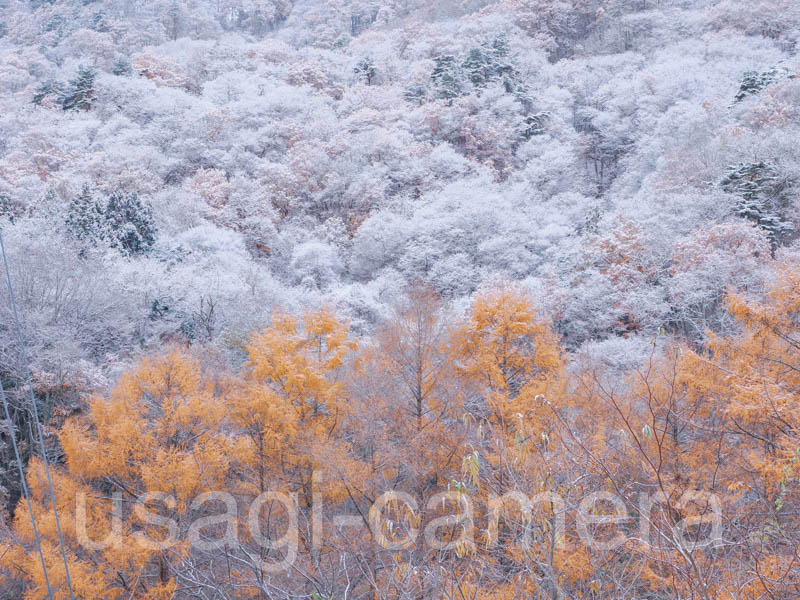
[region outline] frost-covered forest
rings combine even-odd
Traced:
[[[465,301],[481,286],[500,278],[521,282],[553,318],[569,347],[652,334],[662,328],[701,341],[707,329],[725,328],[719,301],[726,286],[747,290],[759,286],[761,268],[795,238],[799,80],[793,78],[800,9],[794,2],[606,0],[475,2],[288,2],[6,2],[0,44],[0,204],[7,243],[37,369],[57,379],[118,361],[170,339],[228,342],[267,322],[271,311],[330,303],[349,315],[357,331],[369,331],[411,282],[425,281],[450,300]]]
[[[702,371],[701,357],[717,356],[730,374],[747,354],[751,381],[780,386],[799,366],[776,348],[785,342],[796,359],[800,208],[800,4],[796,0],[0,0],[0,224],[30,364],[24,363],[6,284],[0,289],[0,375],[30,472],[39,469],[27,397],[29,367],[54,465],[93,447],[115,464],[114,450],[100,443],[109,416],[90,395],[131,393],[132,381],[168,364],[196,383],[226,372],[210,406],[220,401],[239,416],[213,435],[253,426],[242,394],[266,360],[273,370],[259,375],[274,383],[283,358],[297,376],[312,355],[302,344],[290,351],[270,337],[327,340],[337,383],[283,398],[297,409],[301,398],[326,398],[325,419],[333,419],[333,397],[350,389],[352,405],[376,412],[312,425],[307,414],[275,434],[298,456],[290,486],[312,493],[301,466],[317,449],[360,483],[331,492],[329,501],[353,508],[379,483],[365,483],[366,445],[414,465],[414,481],[470,469],[467,455],[501,471],[509,457],[484,455],[465,429],[450,447],[441,439],[471,419],[513,445],[533,400],[558,388],[569,400],[558,419],[592,438],[584,445],[538,418],[529,425],[543,449],[570,445],[567,455],[614,446],[607,432],[629,428],[638,441],[659,439],[691,464],[731,464],[730,456],[749,456],[751,466],[726,474],[725,486],[744,497],[778,509],[791,505],[800,436],[800,386],[781,388],[786,406],[739,396],[728,423],[728,404],[689,404],[679,411],[640,387],[658,368],[716,382],[722,377]],[[75,569],[86,574],[82,598],[594,598],[603,600],[798,598],[797,542],[772,515],[780,542],[758,527],[738,537],[770,546],[711,561],[712,568],[683,548],[683,567],[641,566],[633,553],[611,559],[538,557],[519,571],[495,557],[485,572],[428,575],[397,558],[391,568],[406,566],[390,586],[383,572],[350,547],[328,572],[313,555],[292,582],[223,579],[207,557],[130,556],[107,580],[90,579],[88,565],[113,564],[112,557],[81,557],[76,549]],[[436,382],[419,384],[417,417],[436,413],[436,426],[398,440],[378,433],[404,420],[373,399],[379,373],[395,381],[407,337],[401,325],[415,320],[435,349]],[[466,349],[486,328],[508,326],[521,349],[545,337],[558,358],[520,357],[519,373]],[[8,539],[24,536],[22,500],[7,433],[0,435],[0,499],[10,524]],[[20,566],[24,552],[6,562],[0,533],[0,598],[46,598],[42,581]],[[778,462],[768,469],[749,449],[724,454],[711,431],[738,431]],[[613,451],[599,460],[562,465],[567,480],[604,462],[625,468]],[[601,381],[625,381],[631,411],[606,404],[615,397]],[[500,394],[516,407],[492,420],[490,394]],[[444,386],[435,408],[423,410],[425,385]],[[159,572],[159,584],[134,583],[137,566]],[[647,396],[651,411],[632,426],[627,421]],[[628,472],[638,482],[647,481],[645,458]],[[102,474],[96,465],[75,476],[85,484]],[[393,489],[410,480],[395,473],[380,480]],[[432,455],[410,460],[411,446],[423,444]],[[724,393],[698,384],[689,397]],[[683,437],[671,428],[685,422],[697,428]],[[772,481],[760,493],[746,477]],[[530,481],[509,466],[509,481]],[[115,408],[133,431],[135,417]],[[290,418],[275,408],[267,421]]]

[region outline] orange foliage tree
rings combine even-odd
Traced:
[[[247,363],[236,373],[208,353],[173,350],[145,359],[120,379],[109,395],[89,399],[84,415],[68,420],[58,433],[66,464],[52,469],[71,577],[77,598],[230,598],[513,599],[562,600],[631,597],[748,600],[797,598],[800,588],[800,556],[797,549],[800,448],[800,263],[788,261],[777,268],[760,299],[729,293],[726,306],[737,329],[727,336],[709,334],[704,348],[656,335],[649,354],[625,370],[588,353],[568,354],[529,296],[510,284],[479,294],[461,319],[430,289],[416,285],[375,333],[358,345],[330,308],[295,316],[279,313],[246,344]],[[45,580],[27,511],[17,510],[0,558],[3,574],[20,582],[26,599],[46,598]],[[35,457],[27,468],[45,565],[57,599],[69,597],[43,466]]]

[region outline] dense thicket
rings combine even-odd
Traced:
[[[91,397],[85,414],[69,418],[57,431],[65,462],[53,473],[73,588],[78,598],[349,598],[726,599],[795,598],[798,590],[798,478],[800,263],[778,266],[763,301],[730,295],[725,306],[737,324],[735,336],[713,338],[706,352],[655,338],[645,359],[623,371],[591,352],[567,356],[551,328],[519,289],[508,285],[481,293],[465,316],[458,316],[429,289],[416,287],[372,337],[355,340],[331,310],[275,315],[269,328],[253,334],[246,345],[247,363],[234,372],[213,352],[175,348],[146,358],[120,378],[110,394]],[[40,599],[47,593],[27,511],[18,509],[2,559],[9,593]],[[57,599],[69,597],[41,460],[34,459],[28,469],[45,559]]]
[[[386,444],[410,473],[396,478],[421,499],[469,455],[500,465],[505,447],[477,441],[469,423],[481,421],[491,440],[508,440],[514,416],[531,410],[528,395],[494,413],[492,395],[532,386],[539,372],[526,357],[506,384],[497,383],[495,371],[467,361],[467,348],[481,347],[480,292],[512,283],[538,318],[525,335],[546,338],[568,370],[586,379],[587,360],[607,375],[642,368],[658,338],[660,370],[675,347],[674,368],[696,375],[684,357],[718,357],[725,368],[758,380],[761,392],[749,402],[732,390],[706,390],[666,416],[673,440],[703,474],[714,444],[728,435],[756,441],[777,463],[756,458],[757,448],[724,456],[729,485],[739,468],[743,501],[784,502],[747,482],[764,468],[784,469],[796,427],[783,408],[754,428],[746,424],[772,395],[764,385],[790,386],[793,362],[772,347],[734,348],[735,340],[767,318],[744,318],[760,301],[784,316],[773,332],[796,324],[791,308],[769,297],[797,261],[800,107],[797,48],[800,8],[794,0],[480,0],[432,2],[419,0],[0,0],[0,220],[31,364],[24,364],[4,283],[0,288],[0,373],[25,461],[38,468],[25,383],[29,365],[53,460],[69,458],[57,432],[67,417],[86,410],[87,397],[122,385],[120,377],[166,345],[188,349],[181,360],[204,362],[210,354],[243,386],[253,330],[300,336],[308,326],[277,315],[313,314],[325,305],[347,329],[347,342],[371,347],[383,366],[360,374],[368,390],[389,375],[411,388],[407,341],[413,322],[435,340],[430,378],[442,387],[429,407],[420,381],[407,417],[390,423],[371,410],[357,422],[350,412],[324,453],[364,469],[352,431],[394,436]],[[786,565],[792,532],[774,524],[753,530],[764,514],[743,503],[737,552],[683,566],[648,572],[641,554],[629,553],[630,572],[576,553],[573,588],[547,573],[556,554],[523,568],[554,598],[626,591],[639,600],[671,580],[697,579],[677,597],[791,597],[790,591],[753,581],[794,584],[793,567]],[[463,576],[491,597],[508,581],[512,559],[490,554],[477,562],[487,580]],[[3,506],[16,507],[20,492],[6,433],[0,434],[0,494]],[[351,577],[352,557],[337,546],[328,557],[346,556],[329,588],[290,588],[303,597],[340,597],[339,576]],[[294,440],[293,486],[316,447],[285,423]],[[408,415],[449,415],[419,443]],[[579,424],[587,404],[563,417],[573,427],[611,431],[611,417]],[[221,578],[207,597],[230,597],[254,583]],[[201,588],[209,575],[202,558],[183,556]],[[648,395],[628,381],[624,394],[637,412]],[[258,458],[235,474],[237,485],[252,485]],[[165,585],[189,586],[164,557]],[[589,404],[618,398],[596,381],[590,395]],[[490,473],[498,490],[519,475],[503,469]],[[763,490],[780,480],[791,490],[792,474],[762,476]],[[127,557],[130,566],[153,568],[153,555]],[[216,440],[226,419],[209,417],[206,424]],[[214,390],[208,402],[232,403],[229,391]],[[578,476],[592,461],[558,467]],[[112,583],[98,574],[87,597]],[[259,436],[257,421],[233,429]],[[87,565],[100,558],[76,553],[75,560]],[[409,596],[427,597],[420,579]],[[378,392],[368,400],[388,412]],[[418,309],[435,297],[444,307]],[[463,391],[480,380],[491,389]],[[591,563],[596,581],[580,574]],[[35,581],[16,570],[13,581]],[[358,370],[345,368],[348,387]],[[472,329],[460,327],[471,309]],[[253,399],[249,411],[267,410]],[[725,297],[749,300],[726,305]]]
[[[212,338],[221,342],[264,324],[274,306],[335,304],[364,332],[381,320],[406,283],[423,279],[446,298],[464,300],[497,275],[524,282],[572,349],[588,342],[667,329],[702,342],[707,328],[721,332],[725,319],[720,302],[724,288],[752,289],[768,256],[749,251],[763,239],[776,251],[796,239],[798,89],[794,51],[800,16],[792,2],[777,0],[761,3],[630,0],[459,2],[364,2],[321,0],[241,2],[53,2],[4,2],[4,33],[0,39],[0,131],[0,208],[16,272],[30,287],[21,299],[34,327],[51,326],[50,349],[34,352],[38,369],[51,375],[84,359],[94,364],[125,359],[132,348],[183,334],[186,321],[213,302],[216,318]],[[56,247],[73,284],[60,295],[43,267]],[[73,314],[82,309],[96,314],[91,328],[78,326]],[[84,272],[105,271],[102,285],[90,285]],[[678,265],[690,246],[696,246],[697,260]],[[91,287],[91,303],[77,302]]]

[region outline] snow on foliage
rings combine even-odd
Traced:
[[[99,297],[127,294],[130,301],[109,311],[106,333],[69,330],[63,309],[52,323],[79,356],[96,359],[98,346],[122,352],[170,337],[198,339],[199,323],[205,319],[205,338],[221,343],[267,318],[274,306],[335,304],[351,314],[353,327],[365,332],[381,321],[408,283],[423,281],[456,305],[462,305],[487,281],[505,277],[529,288],[571,348],[615,338],[646,336],[661,329],[697,340],[728,325],[720,299],[727,288],[758,289],[763,266],[796,240],[800,82],[795,51],[800,13],[788,0],[660,3],[623,0],[458,2],[314,0],[254,2],[76,2],[54,1],[4,3],[0,55],[0,213],[13,255],[24,231],[31,281],[46,287],[49,248],[64,248],[64,260],[78,273],[107,271]],[[46,314],[45,296],[22,296],[25,312]]]

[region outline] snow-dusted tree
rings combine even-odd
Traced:
[[[740,88],[735,97],[736,102],[741,101],[750,96],[757,95],[768,86],[777,82],[785,78],[794,78],[785,68],[775,68],[770,70],[762,72],[754,71],[748,71],[743,76]]]
[[[708,332],[723,333],[731,326],[731,318],[725,309],[723,302],[726,292],[732,290],[741,291],[757,289],[763,273],[763,266],[770,261],[770,246],[766,232],[745,221],[737,221],[701,227],[676,243],[671,259],[670,278],[667,284],[671,310],[671,327],[693,342],[705,342]]]
[[[98,198],[95,190],[89,183],[85,183],[79,194],[72,198],[67,209],[66,222],[67,231],[74,238],[81,241],[95,244],[100,240],[105,238],[105,207],[103,202]]]
[[[535,136],[543,135],[545,132],[545,128],[549,117],[549,113],[545,111],[526,116],[524,123],[524,128],[521,134],[524,140],[528,140]]]
[[[468,78],[476,88],[483,88],[490,82],[499,80],[503,82],[509,92],[513,87],[514,68],[509,59],[509,49],[507,40],[501,36],[492,41],[483,43],[479,46],[471,49],[463,63],[462,68]]]
[[[0,193],[0,219],[8,219],[11,223],[23,213],[23,207],[9,196],[3,193]]]
[[[763,161],[746,163],[730,166],[721,182],[723,189],[739,197],[734,208],[735,215],[752,221],[767,232],[774,249],[780,244],[793,232],[794,228],[786,213],[790,207],[790,201],[786,193],[790,183],[778,170],[774,165]]]
[[[66,222],[67,231],[75,239],[92,244],[102,241],[126,255],[138,254],[147,250],[155,243],[156,229],[150,204],[141,201],[135,192],[116,191],[104,200],[97,197],[97,192],[88,184],[84,184],[80,194],[72,199],[67,211]]]
[[[464,93],[463,73],[455,56],[451,55],[443,55],[435,58],[435,66],[431,74],[431,78],[433,82],[437,98],[443,99],[451,101]]]
[[[64,93],[62,84],[53,79],[47,79],[36,87],[32,100],[33,104],[40,105],[42,104],[44,100],[50,97],[61,98]]]
[[[126,192],[119,190],[111,194],[107,201],[104,212],[105,222],[105,234],[110,246],[116,248],[124,254],[131,255],[145,252],[155,243],[156,235],[156,228],[150,204],[140,200],[136,192]]]
[[[292,253],[291,268],[296,282],[312,289],[322,289],[326,288],[336,281],[341,272],[343,267],[336,248],[328,243],[317,241],[308,241],[297,246]]]
[[[95,85],[96,71],[90,67],[86,67],[82,65],[78,68],[77,75],[63,92],[60,98],[60,102],[63,110],[89,110],[95,98]]]
[[[368,85],[372,85],[376,75],[376,70],[373,59],[371,57],[367,57],[358,62],[354,68],[354,72],[358,78],[365,82]]]
[[[133,72],[131,61],[128,57],[123,56],[116,60],[112,69],[112,74],[119,76],[131,76]]]

